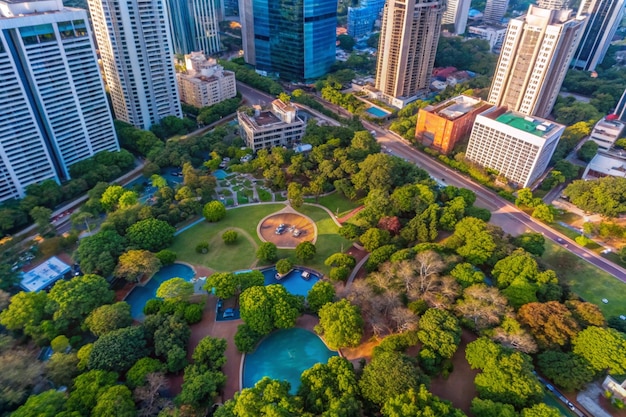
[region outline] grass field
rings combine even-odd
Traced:
[[[626,285],[613,276],[599,269],[576,256],[560,246],[546,241],[546,250],[541,259],[542,264],[546,267],[554,270],[562,281],[568,285],[574,293],[591,303],[598,305],[606,317],[626,315]],[[610,301],[605,305],[601,300],[605,298]]]
[[[346,214],[361,205],[359,202],[354,202],[345,197],[344,195],[338,192],[336,192],[329,195],[322,197],[318,199],[317,203],[327,208],[332,212],[340,217]],[[306,198],[305,200],[306,202],[315,203],[315,198]]]
[[[176,252],[179,260],[195,264],[203,265],[219,271],[231,271],[249,268],[255,261],[256,246],[261,243],[256,232],[257,223],[265,216],[283,208],[282,204],[250,206],[227,210],[225,218],[216,223],[202,222],[186,231],[175,237],[170,249]],[[253,245],[240,231],[237,244],[233,245],[224,245],[221,236],[222,232],[230,228],[238,228],[243,230],[255,244]],[[198,254],[195,250],[196,245],[201,242],[209,242],[209,252],[205,254]]]

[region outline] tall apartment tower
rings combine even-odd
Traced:
[[[442,20],[442,24],[450,24],[454,25],[454,33],[458,35],[464,34],[466,29],[470,6],[471,0],[448,0],[446,10],[443,14]]]
[[[509,3],[509,0],[487,0],[486,3],[483,19],[484,22],[490,24],[501,24],[504,17],[507,11]]]
[[[102,151],[115,151],[119,148],[98,65],[86,11],[73,8],[64,8],[61,0],[20,1],[14,0],[0,0],[0,201],[23,197],[25,186],[48,179],[69,179],[69,166]]]
[[[220,50],[220,45],[218,19],[218,10],[214,0],[167,0],[169,11],[169,21],[171,30],[173,49],[176,54],[188,54],[194,51],[201,51],[206,55],[214,54]]]
[[[163,118],[170,115],[182,117],[172,57],[172,47],[167,8],[164,0],[88,0],[95,34],[101,57],[107,84],[109,88],[116,118],[142,129],[148,129]]]
[[[623,17],[626,0],[583,0],[578,11],[578,17],[588,17],[579,46],[575,53],[572,63],[572,67],[588,71],[594,71],[597,65],[602,62]]]
[[[537,0],[537,7],[540,8],[554,10],[558,10],[567,9],[569,1],[567,0]]]
[[[442,16],[446,8],[446,0],[388,0],[384,7],[378,54],[377,72],[375,86],[382,94],[382,98],[389,103],[400,108],[422,96],[428,92],[439,38]]]
[[[527,115],[534,115],[545,118],[549,115],[555,102],[574,52],[580,39],[584,18],[573,18],[570,10],[555,10],[543,9],[530,5],[527,15],[512,19],[509,23],[492,83],[488,101],[499,106],[506,106],[511,110]]]
[[[615,110],[612,113],[617,115],[619,120],[623,122],[626,122],[626,90],[625,90],[622,95],[616,106]]]
[[[285,80],[310,81],[325,75],[335,61],[336,43],[337,0],[305,0],[287,3],[281,0],[240,0],[239,7],[242,29],[242,37],[245,62],[255,66],[258,72],[276,74]]]

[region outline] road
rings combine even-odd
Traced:
[[[249,105],[268,105],[276,98],[273,96],[265,93],[251,87],[238,81],[237,82],[237,88]]]
[[[581,258],[616,277],[626,283],[626,270],[612,263],[591,251],[581,247],[566,236],[544,225],[518,209],[515,205],[477,184],[437,161],[433,158],[420,152],[398,136],[366,121],[362,121],[366,129],[377,131],[377,138],[381,145],[385,146],[388,153],[401,157],[408,161],[412,162],[424,169],[434,178],[448,184],[469,189],[475,193],[477,197],[476,205],[488,209],[492,212],[491,223],[498,225],[507,233],[515,235],[528,231],[539,232],[556,243],[565,246],[568,250]]]

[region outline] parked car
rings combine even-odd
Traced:
[[[233,318],[235,314],[235,312],[233,308],[229,308],[224,311],[223,316],[224,319],[229,318]]]

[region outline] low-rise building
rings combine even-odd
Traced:
[[[25,291],[36,292],[50,287],[57,281],[61,279],[71,271],[71,267],[58,258],[53,256],[31,270],[22,274],[20,285]]]
[[[510,111],[505,107],[494,106],[476,117],[467,148],[466,157],[470,160],[484,167],[495,170],[506,178],[517,187],[528,187],[538,179],[545,171],[561,136],[564,130],[565,126],[534,116],[526,116],[522,114]]]
[[[595,155],[593,159],[588,164],[583,174],[582,179],[589,180],[610,176],[626,178],[626,151],[616,150],[617,151],[605,152],[601,152]]]
[[[181,100],[186,103],[200,108],[213,105],[227,99],[235,97],[236,93],[236,82],[234,72],[224,70],[222,66],[218,65],[215,59],[207,59],[202,52],[193,52],[185,56],[186,71],[177,73],[177,79],[179,87]]]
[[[461,141],[468,137],[475,119],[478,114],[492,106],[478,98],[461,95],[435,105],[431,105],[419,110],[416,127],[416,139],[424,145],[434,148],[443,153],[448,153]]]
[[[589,139],[597,143],[599,151],[607,151],[612,148],[615,142],[620,138],[621,134],[625,127],[624,123],[618,120],[616,115],[610,115],[597,122],[592,131]]]
[[[466,29],[470,35],[477,38],[485,40],[489,43],[490,47],[490,51],[495,53],[499,53],[504,39],[506,34],[506,27],[498,25],[479,25],[477,26],[470,26]]]
[[[291,147],[301,139],[304,134],[306,124],[297,114],[297,110],[293,105],[284,103],[277,99],[272,102],[270,109],[263,109],[258,105],[248,111],[242,110],[238,111],[238,119],[242,136],[246,142],[247,147],[251,148],[255,152],[260,149],[281,146]]]

